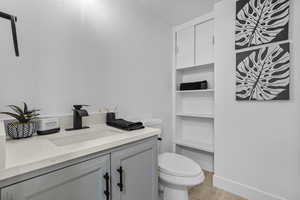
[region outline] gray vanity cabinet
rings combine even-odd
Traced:
[[[113,149],[109,151],[103,156],[92,155],[92,158],[85,157],[83,161],[73,161],[74,164],[64,165],[60,169],[49,172],[41,173],[21,182],[16,183],[6,187],[1,188],[1,200],[157,200],[157,196],[158,192],[157,187],[158,180],[157,167],[157,138],[153,137],[148,139]]]
[[[45,175],[40,176],[3,188],[1,194],[1,200],[106,200],[104,193],[106,189],[106,181],[103,176],[110,172],[110,155],[104,156],[58,170]]]
[[[135,145],[132,145],[132,147],[122,149],[112,152],[111,157],[111,164],[112,186],[112,200],[157,200],[158,194],[157,184],[158,180],[157,163],[157,144],[156,139],[148,142]]]

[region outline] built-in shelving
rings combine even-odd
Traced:
[[[189,70],[201,68],[214,67],[214,63],[212,62],[208,62],[210,63],[200,64],[188,66],[177,67],[176,70],[178,71]]]
[[[207,114],[203,113],[201,114],[193,113],[177,113],[176,116],[183,117],[188,117],[199,118],[203,118],[214,119],[214,114],[206,113]]]
[[[174,57],[173,72],[173,111],[174,133],[173,138],[174,144],[173,146],[175,151],[193,159],[201,165],[205,170],[214,171],[213,167],[214,153],[214,114],[215,80],[215,68],[213,50],[214,42],[213,35],[214,19],[213,14],[208,14],[174,28],[174,49],[173,53]],[[187,90],[181,91],[179,87],[181,83],[204,81],[205,79],[208,84],[208,89],[202,90]]]
[[[178,139],[174,142],[178,145],[194,149],[207,152],[210,153],[214,153],[214,145],[209,143],[210,142],[202,142],[190,141],[182,139]]]
[[[201,93],[214,92],[214,89],[207,89],[205,90],[178,90],[175,92],[180,93]]]

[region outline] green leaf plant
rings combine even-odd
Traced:
[[[14,112],[0,112],[0,114],[7,115],[16,119],[18,122],[23,123],[27,123],[35,119],[37,119],[40,114],[37,112],[41,111],[39,109],[35,109],[29,110],[27,105],[24,101],[23,105],[24,103],[23,110],[21,107],[14,105],[8,105],[8,107]]]

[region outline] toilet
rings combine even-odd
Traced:
[[[202,183],[205,178],[204,174],[201,168],[197,163],[190,159],[181,155],[173,153],[164,153],[159,155],[158,161],[159,169],[159,178],[161,186],[163,189],[163,200],[188,200],[188,188],[192,187]]]
[[[159,144],[158,168],[159,174],[159,178],[160,190],[162,190],[162,196],[163,200],[188,200],[188,188],[201,184],[204,180],[205,176],[200,166],[194,161],[184,156],[174,153],[161,153],[161,148]],[[162,128],[162,124],[161,120],[151,120],[149,121],[144,121],[145,126],[156,128]]]

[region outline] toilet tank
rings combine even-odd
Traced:
[[[154,128],[158,128],[161,129],[162,127],[162,120],[160,119],[147,119],[143,120],[144,125],[148,127]]]
[[[163,123],[161,119],[154,118],[152,119],[148,119],[142,120],[142,121],[144,125],[144,126],[152,128],[157,128],[161,130],[161,133],[159,137],[162,138],[163,138]],[[163,153],[160,151],[164,148],[162,148],[162,143],[160,139],[158,142],[158,152],[161,153]]]

